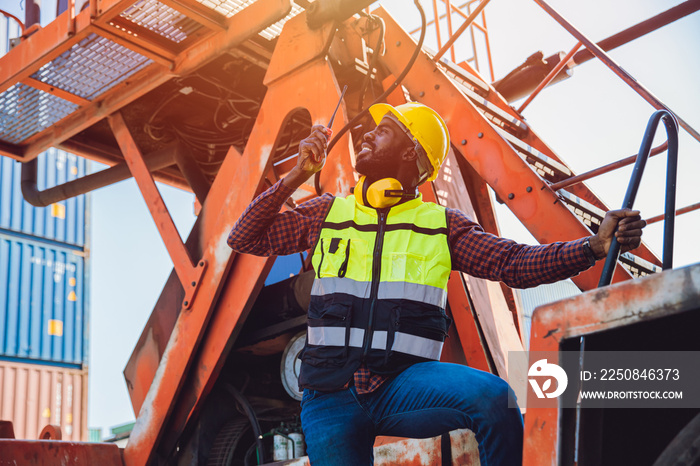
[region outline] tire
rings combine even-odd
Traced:
[[[250,430],[250,424],[247,418],[242,417],[228,421],[221,429],[217,435],[208,457],[207,466],[238,466],[244,464],[244,458],[247,448],[247,442],[241,442],[241,439],[245,437]]]
[[[669,444],[654,463],[653,466],[700,466],[700,413],[683,428]]]

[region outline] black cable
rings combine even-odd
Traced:
[[[369,18],[379,23],[379,36],[376,44],[373,50],[373,55],[369,64],[369,68],[367,74],[364,79],[359,98],[358,108],[363,108],[364,101],[364,97],[367,87],[371,80],[372,71],[376,66],[380,55],[379,50],[384,40],[385,30],[385,25],[384,21],[381,17],[370,15]]]
[[[328,145],[326,150],[327,156],[343,134],[355,125],[368,111],[371,106],[383,100],[399,86],[412,67],[421,51],[426,32],[426,17],[423,9],[418,0],[414,0],[414,3],[418,9],[421,16],[421,32],[420,37],[413,54],[403,71],[389,87],[368,106],[352,118],[333,138]],[[314,175],[314,185],[317,196],[321,196],[320,177],[321,170]]]
[[[243,395],[231,384],[226,384],[225,386],[227,390],[243,408],[250,421],[259,453],[260,464],[266,463],[265,452],[262,437],[261,429],[256,415],[251,406]]]

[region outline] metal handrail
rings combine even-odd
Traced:
[[[646,129],[623,203],[622,208],[632,208],[640,185],[642,175],[651,150],[653,140],[659,121],[663,120],[666,129],[668,142],[666,183],[666,193],[664,223],[663,257],[661,266],[664,270],[672,268],[673,244],[673,239],[675,219],[675,203],[678,148],[678,123],[674,115],[666,110],[658,110],[651,116]],[[617,239],[613,236],[598,287],[610,284],[620,251],[620,245]]]

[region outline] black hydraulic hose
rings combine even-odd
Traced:
[[[653,114],[648,123],[623,203],[622,208],[632,208],[634,203],[646,162],[649,156],[654,137],[659,121],[663,120],[666,129],[668,141],[666,182],[665,216],[664,223],[663,257],[662,261],[664,270],[672,268],[673,252],[673,240],[675,217],[675,204],[678,146],[678,124],[673,114],[666,110],[658,110]],[[611,283],[612,277],[617,261],[620,250],[620,245],[617,239],[613,236],[598,287],[605,286]]]
[[[371,20],[379,22],[379,36],[376,44],[373,50],[373,55],[369,65],[368,71],[366,75],[360,92],[358,108],[363,108],[364,102],[364,95],[369,84],[370,83],[373,71],[378,61],[380,55],[379,50],[384,40],[385,28],[384,20],[380,17],[376,16],[370,16]]]
[[[383,100],[397,88],[411,69],[421,51],[426,32],[426,18],[425,13],[418,0],[414,0],[414,3],[418,9],[421,16],[421,32],[420,37],[413,54],[409,61],[401,73],[391,85],[369,105],[351,119],[333,138],[329,143],[327,147],[326,153],[329,154],[340,138],[342,136],[366,114],[371,106]],[[316,194],[320,196],[322,194],[320,184],[320,171],[315,174],[314,183]]]
[[[266,463],[265,451],[262,439],[262,432],[256,415],[251,406],[244,396],[231,384],[226,384],[225,386],[227,390],[241,405],[249,419],[252,427],[259,454],[259,460],[260,464]]]

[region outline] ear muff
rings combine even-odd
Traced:
[[[354,195],[357,202],[362,205],[375,208],[385,208],[390,207],[398,203],[404,198],[416,198],[418,193],[406,193],[398,180],[393,178],[384,178],[370,184],[366,182],[366,177],[362,176],[353,190]]]

